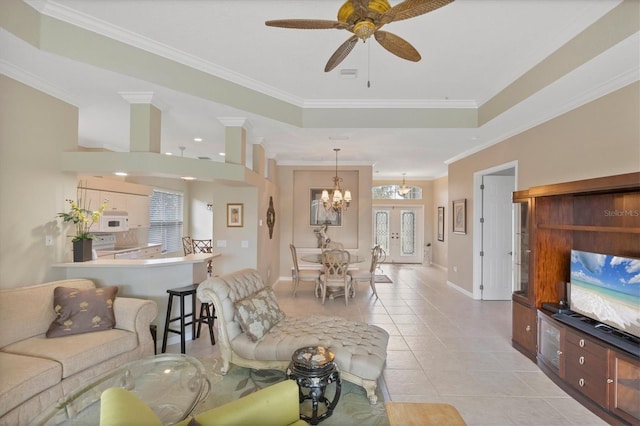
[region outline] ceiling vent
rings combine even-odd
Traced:
[[[358,73],[357,69],[341,69],[340,72],[340,78],[345,79],[356,79]]]

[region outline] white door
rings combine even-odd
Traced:
[[[482,238],[481,258],[482,266],[482,278],[481,287],[483,300],[510,300],[513,290],[512,275],[513,259],[513,237],[512,212],[513,206],[511,198],[514,190],[514,178],[510,176],[496,176],[484,175],[483,179],[482,202],[482,222],[481,226]]]
[[[386,254],[385,263],[422,263],[423,259],[423,249],[422,245],[423,227],[423,211],[421,207],[401,206],[373,206],[373,238],[374,244],[380,245],[384,250]]]

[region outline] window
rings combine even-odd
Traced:
[[[158,190],[154,190],[150,202],[150,216],[149,243],[158,243],[162,244],[163,252],[172,252],[182,250],[183,206],[183,194]]]
[[[422,188],[417,186],[407,186],[411,189],[410,192],[403,196],[398,193],[398,191],[402,185],[392,184],[390,185],[384,185],[376,186],[372,187],[372,198],[375,199],[405,200],[410,199],[422,199]]]

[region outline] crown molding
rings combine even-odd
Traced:
[[[591,87],[587,90],[563,103],[554,104],[557,107],[547,109],[545,113],[537,116],[533,119],[518,126],[511,127],[509,131],[505,132],[486,143],[475,147],[456,156],[446,160],[444,163],[448,165],[465,158],[535,127],[588,103],[640,80],[640,65],[621,73],[598,85]]]
[[[347,108],[376,109],[381,108],[400,109],[477,109],[479,104],[474,100],[460,100],[438,99],[356,99],[334,100],[308,100],[304,102],[303,108]]]
[[[63,101],[79,108],[82,103],[81,101],[68,92],[49,82],[15,65],[3,60],[0,60],[0,73],[33,88]]]
[[[67,23],[174,61],[181,64],[275,98],[301,108],[405,108],[409,109],[424,108],[478,108],[478,103],[474,100],[423,100],[419,99],[377,100],[356,99],[344,100],[304,99],[263,83],[180,50],[73,9],[52,0],[27,0],[30,5],[43,14]]]

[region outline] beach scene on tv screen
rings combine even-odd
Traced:
[[[640,259],[629,258],[588,252],[573,250],[571,257],[571,310],[616,328],[630,334],[640,337]]]

